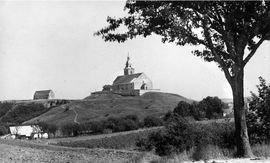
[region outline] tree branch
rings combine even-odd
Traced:
[[[227,48],[228,53],[226,53],[234,62],[236,59],[235,53],[232,46],[231,45],[229,40],[227,36],[228,34],[227,32],[226,34],[226,29],[225,24],[222,20],[222,18],[215,5],[214,9],[215,7],[215,12],[218,18],[219,19],[217,19],[210,17],[220,24],[221,28],[216,27],[212,21],[209,17],[210,16],[205,16],[208,20],[211,26],[214,30],[220,34],[223,40],[224,41]],[[195,13],[199,19],[201,19],[203,22],[203,18],[199,15],[203,15],[197,11],[195,11]]]
[[[212,41],[207,27],[203,21],[203,23],[204,31],[206,40],[207,40],[209,46],[208,46],[214,56],[214,57],[216,61],[217,62],[219,63],[221,67],[224,72],[225,76],[229,83],[231,83],[232,79],[232,76],[231,76],[229,71],[225,63],[217,53],[215,49]]]
[[[263,42],[264,41],[268,38],[266,37],[270,37],[270,33],[268,34],[267,34],[259,40],[257,44],[256,44],[248,55],[244,60],[244,65],[242,66],[245,66],[253,56],[258,48]]]

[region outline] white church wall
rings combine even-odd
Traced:
[[[137,78],[132,81],[134,84],[134,89],[141,89],[141,88],[144,82],[146,85],[148,90],[149,89],[153,89],[152,81],[143,73],[142,75],[141,75]]]

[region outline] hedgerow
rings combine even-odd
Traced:
[[[100,148],[119,149],[127,149],[136,148],[136,145],[135,145],[138,139],[146,138],[147,136],[153,132],[163,130],[159,128],[156,129],[148,130],[146,130],[133,133],[123,134],[122,133],[118,135],[96,139],[82,140],[77,141],[61,142],[57,143],[57,145],[73,147],[77,147],[96,148]]]
[[[191,123],[186,119],[182,117],[177,114],[171,114],[166,123],[165,128],[163,132],[154,133],[150,135],[147,139],[142,139],[137,142],[137,146],[142,150],[154,150],[159,155],[167,155],[175,153],[179,153],[190,150],[192,148],[198,148],[201,146],[209,145],[213,145],[226,148],[233,148],[235,144],[234,137],[234,125],[231,123],[218,123],[214,122],[210,123]]]

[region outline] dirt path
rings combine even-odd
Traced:
[[[75,107],[74,106],[71,110],[75,113],[74,122],[74,123],[81,124],[77,121],[78,117],[78,114],[76,110],[75,111]]]

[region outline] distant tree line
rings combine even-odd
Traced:
[[[209,96],[198,102],[188,103],[184,101],[180,101],[176,107],[173,112],[178,114],[183,117],[190,117],[195,119],[195,120],[214,119],[222,118],[223,116],[223,110],[228,108],[228,104],[222,102],[222,100],[217,97],[211,97]]]
[[[109,133],[134,130],[145,127],[163,126],[163,122],[162,118],[160,118],[153,116],[147,116],[142,120],[140,121],[137,115],[126,115],[128,116],[116,117],[110,117],[107,119],[96,120],[78,124],[74,123],[68,123],[61,125],[59,129],[62,132],[63,136],[74,136],[90,134],[94,134]]]

